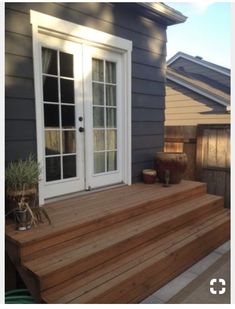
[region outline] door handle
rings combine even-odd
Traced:
[[[79,127],[79,132],[81,132],[81,133],[85,131],[86,130],[82,127]]]

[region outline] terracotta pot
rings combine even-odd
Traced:
[[[156,170],[150,169],[146,169],[142,171],[143,177],[143,179],[144,183],[148,184],[152,184],[155,183],[156,179]]]
[[[169,172],[169,183],[171,184],[175,184],[180,183],[180,182],[187,167],[187,163],[188,161],[186,153],[166,152],[158,152],[156,153],[155,162],[155,166],[160,183],[161,182],[165,183],[166,181],[165,177],[168,172],[166,174],[166,170],[170,171]]]

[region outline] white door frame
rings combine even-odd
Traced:
[[[36,120],[37,142],[37,153],[38,161],[44,171],[43,161],[44,155],[44,150],[42,133],[43,125],[43,115],[41,109],[40,64],[40,49],[39,34],[44,33],[54,37],[62,38],[68,41],[72,41],[91,46],[99,47],[107,50],[114,51],[121,54],[123,58],[123,78],[125,86],[123,97],[124,100],[123,105],[123,150],[124,154],[123,171],[123,183],[130,185],[131,183],[131,60],[132,42],[128,40],[87,27],[79,25],[48,15],[31,10],[30,11],[30,21],[32,25],[33,37],[33,52],[34,74],[35,99],[36,107]],[[38,188],[39,192],[39,204],[43,205],[45,201],[45,194],[44,190],[45,182],[45,175],[43,171],[40,179]]]

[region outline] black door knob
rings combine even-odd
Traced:
[[[79,132],[84,132],[84,128],[83,127],[79,127]]]
[[[78,119],[79,121],[83,121],[83,117],[80,116]]]

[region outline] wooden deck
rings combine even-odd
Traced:
[[[206,194],[206,185],[201,183],[189,181],[183,181],[179,184],[166,188],[157,183],[153,185],[136,184],[80,196],[46,205],[47,210],[52,220],[52,225],[42,224],[28,231],[20,232],[14,230],[13,224],[6,225],[6,250],[31,292],[40,302],[53,303],[137,303],[209,252],[229,238],[230,223],[228,210],[223,208],[223,198]]]

